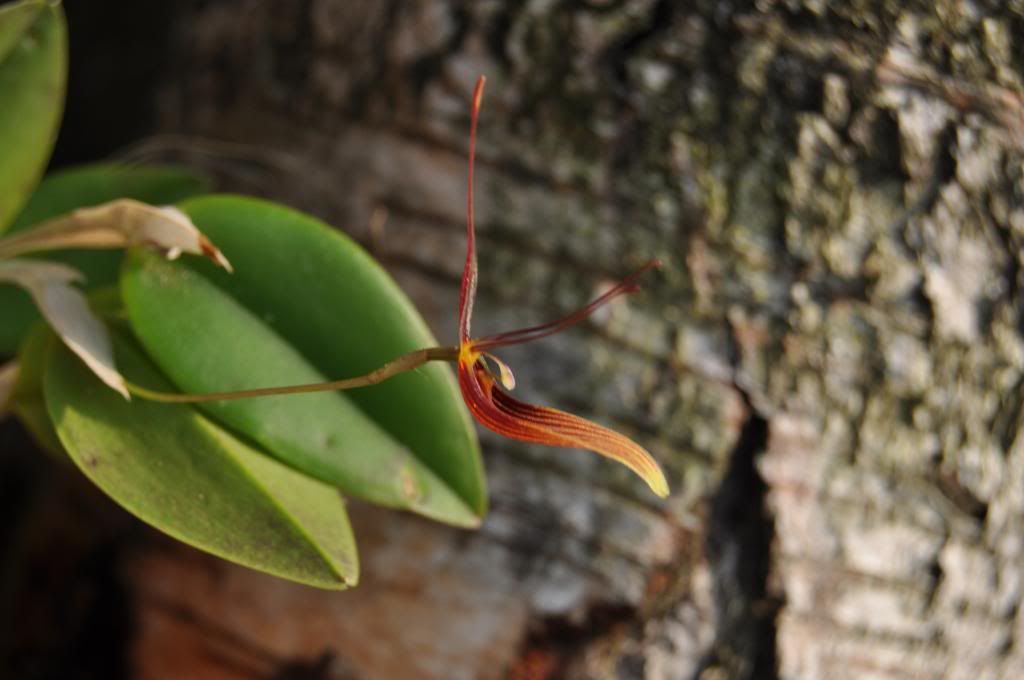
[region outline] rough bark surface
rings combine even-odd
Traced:
[[[1018,615],[1024,583],[1024,351],[1021,268],[1024,233],[1024,2],[756,2],[599,1],[395,2],[229,0],[195,4],[179,14],[159,103],[159,133],[128,152],[130,159],[181,159],[213,172],[226,188],[274,197],[318,215],[357,238],[388,266],[445,342],[452,340],[464,238],[464,194],[468,99],[477,73],[490,77],[481,126],[478,209],[481,267],[477,328],[491,332],[554,316],[581,303],[603,284],[653,256],[668,264],[638,295],[579,330],[507,354],[525,397],[582,412],[634,436],[663,461],[675,494],[659,504],[628,473],[590,455],[516,445],[483,436],[494,508],[480,532],[466,533],[363,506],[353,510],[366,579],[355,591],[328,596],[258,575],[152,537],[133,544],[123,570],[138,626],[129,661],[141,677],[528,678],[1010,678],[1024,669],[1024,619]]]

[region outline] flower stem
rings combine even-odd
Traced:
[[[362,376],[320,383],[199,394],[167,393],[148,389],[131,383],[127,383],[128,390],[131,394],[150,401],[166,403],[195,403],[233,400],[269,396],[354,389],[378,384],[398,374],[412,370],[430,361],[458,361],[458,347],[434,347],[415,351],[401,356]]]

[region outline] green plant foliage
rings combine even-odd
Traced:
[[[326,381],[293,347],[252,313],[199,274],[150,252],[136,251],[126,259],[121,290],[130,324],[150,355],[180,389],[193,393]],[[477,525],[477,518],[463,502],[404,446],[352,404],[345,393],[320,392],[316,393],[206,403],[199,406],[214,418],[265,448],[278,459],[310,475],[339,487],[343,492],[387,506],[413,510],[436,519],[463,526]]]
[[[55,140],[63,108],[67,67],[67,44],[66,29],[62,11],[59,6],[40,0],[28,0],[4,7],[0,13],[0,139],[0,232],[4,231],[33,190],[44,170]]]
[[[130,198],[156,205],[174,204],[185,198],[204,192],[207,188],[206,182],[189,171],[175,167],[96,164],[61,171],[48,176],[38,186],[12,226],[13,233],[38,223],[67,213],[78,208],[94,206],[121,198]],[[30,326],[40,317],[26,292],[13,286],[0,284],[0,309],[4,310],[0,322],[0,355],[13,354]],[[123,254],[121,250],[47,252],[45,258],[73,266],[85,275],[87,288],[91,289],[116,284]]]
[[[12,410],[43,449],[57,457],[63,458],[63,449],[55,432],[44,402],[42,387],[42,380],[46,355],[52,343],[57,342],[57,337],[49,327],[40,323],[35,325],[26,337],[18,354],[19,375],[12,398]]]
[[[342,499],[333,488],[290,469],[250,447],[191,408],[136,400],[129,402],[99,381],[75,356],[54,342],[46,360],[44,390],[47,406],[58,435],[73,460],[92,481],[133,514],[174,537],[229,560],[285,578],[325,588],[343,588],[355,584],[359,575],[356,549]],[[169,388],[157,371],[123,340],[116,342],[118,364],[133,381]]]
[[[45,2],[37,0],[31,0],[23,2],[14,2],[0,7],[0,63],[2,63],[21,42],[26,34],[39,17],[40,12],[45,8]]]
[[[180,206],[233,263],[236,273],[228,275],[193,259],[187,262],[248,308],[297,349],[321,374],[335,378],[362,375],[405,353],[438,344],[415,309],[390,276],[359,245],[310,216],[261,200],[229,196],[213,196],[191,199]],[[479,517],[485,513],[488,498],[475,430],[449,366],[434,363],[374,386],[345,393],[351,400],[447,483]]]
[[[127,198],[157,206],[177,203],[236,266],[232,276],[190,258],[172,263],[147,250],[39,250],[45,236],[49,244],[106,245],[107,226],[150,238],[171,213],[133,204],[137,225],[119,203],[90,213],[91,226],[83,226],[82,215],[29,237],[6,242],[5,278],[29,286],[61,336],[42,323],[30,297],[12,285],[0,284],[0,360],[17,353],[17,366],[8,363],[5,376],[18,376],[8,405],[45,449],[78,466],[99,487],[133,514],[180,540],[240,564],[313,586],[338,589],[354,585],[359,577],[356,550],[340,491],[386,506],[405,509],[458,526],[477,526],[488,505],[476,432],[449,367],[432,363],[378,385],[356,390],[207,403],[201,406],[159,404],[141,399],[127,400],[100,380],[64,343],[109,374],[161,391],[207,392],[312,382],[363,375],[404,354],[437,345],[420,316],[392,279],[354,242],[309,216],[263,201],[238,197],[191,198],[207,190],[203,180],[176,168],[96,165],[60,172],[38,182],[51,153],[63,107],[67,66],[66,28],[59,0],[25,0],[0,7],[0,232],[25,230],[78,209]],[[44,270],[59,279],[62,306],[25,276]],[[199,244],[175,245],[168,250],[219,254],[176,213],[172,214]],[[90,305],[65,284],[76,276],[53,263],[68,265],[85,276]],[[68,328],[88,328],[99,349],[85,350]],[[115,371],[101,319],[114,326]],[[49,263],[19,260],[41,254]],[[67,226],[78,240],[64,238]]]

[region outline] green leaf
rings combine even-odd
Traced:
[[[364,250],[347,237],[310,216],[264,201],[234,196],[211,196],[192,199],[179,206],[211,240],[218,245],[236,269],[230,277],[191,259],[188,263],[229,293],[285,338],[326,377],[341,378],[362,375],[405,353],[438,344],[418,313],[390,276]],[[433,363],[373,387],[349,391],[347,396],[448,484],[479,516],[485,514],[487,505],[486,485],[474,427],[449,366]]]
[[[49,354],[51,344],[61,342],[55,332],[44,322],[40,321],[33,325],[21,343],[17,356],[19,370],[16,384],[12,396],[12,410],[43,451],[66,463],[68,458],[52,424],[43,395],[43,379],[46,360]],[[89,306],[102,318],[109,319],[124,315],[118,288],[110,287],[90,293]]]
[[[30,0],[23,2],[14,2],[0,7],[0,63],[2,63],[20,42],[47,4],[41,0]]]
[[[40,0],[12,4],[0,11],[0,91],[2,98],[0,109],[0,193],[0,232],[4,231],[28,197],[43,173],[54,144],[63,108],[67,68],[67,42],[65,22],[60,7]]]
[[[284,339],[252,313],[198,273],[148,251],[130,252],[124,267],[121,290],[129,322],[149,354],[178,387],[190,393],[237,390],[254,387],[323,382],[325,378]],[[319,393],[204,403],[200,407],[218,421],[255,442],[283,462],[317,478],[338,486],[343,492],[387,506],[412,510],[433,518],[464,526],[476,526],[478,519],[463,502],[404,446],[352,404],[344,392]]]
[[[44,391],[49,412],[61,440],[73,460],[90,479],[127,510],[171,536],[226,559],[285,578],[320,587],[338,589],[356,584],[358,576],[357,554],[343,502],[335,490],[266,457],[188,407],[126,400],[97,380],[79,360],[55,342],[45,364]],[[117,342],[118,363],[136,381],[167,387],[159,375],[128,343]]]
[[[42,449],[58,458],[66,458],[47,411],[42,386],[45,361],[52,343],[59,342],[52,330],[43,323],[37,323],[26,337],[18,353],[19,374],[12,398],[12,410]]]
[[[11,228],[15,232],[82,207],[94,206],[121,198],[130,198],[156,205],[172,204],[208,190],[205,181],[184,169],[175,167],[96,164],[61,171],[46,177],[33,194]],[[29,328],[39,317],[28,295],[14,286],[0,284],[0,309],[4,310],[0,322],[0,355],[12,354]],[[67,264],[84,273],[89,289],[116,284],[123,252],[118,250],[48,252],[46,258]]]

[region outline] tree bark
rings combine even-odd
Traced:
[[[453,340],[462,259],[469,96],[477,74],[488,75],[479,149],[478,219],[481,281],[476,326],[487,333],[543,320],[580,305],[604,284],[654,256],[668,265],[643,283],[646,291],[576,331],[506,353],[526,397],[591,416],[637,438],[664,464],[674,493],[660,504],[625,471],[584,453],[526,447],[483,434],[493,509],[479,532],[465,533],[404,515],[352,504],[365,577],[357,590],[329,596],[236,567],[151,535],[131,546],[122,564],[137,627],[129,654],[139,677],[578,678],[1011,678],[1024,665],[1021,603],[1024,502],[1022,282],[1024,106],[1024,5],[937,1],[909,9],[897,3],[600,1],[580,2],[391,2],[230,0],[183,7],[173,27],[155,134],[123,154],[133,160],[182,160],[213,173],[223,188],[268,196],[320,216],[358,239],[394,274],[444,342]]]

